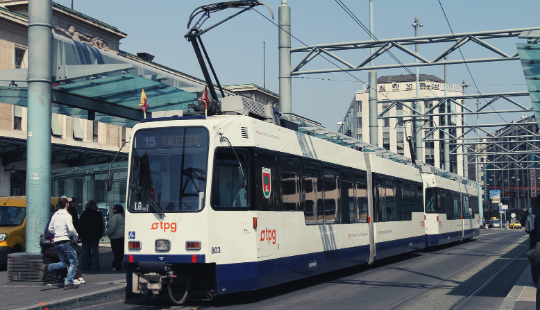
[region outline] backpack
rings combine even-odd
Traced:
[[[525,230],[528,234],[532,234],[535,230],[535,225],[536,215],[533,214],[532,209],[533,208],[529,208],[528,211],[528,213],[525,224]]]

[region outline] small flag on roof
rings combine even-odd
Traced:
[[[201,102],[203,105],[205,110],[207,110],[208,105],[210,101],[209,100],[208,91],[206,86],[202,97]]]
[[[146,95],[144,89],[142,91],[140,100],[139,104],[139,108],[144,112],[146,112],[146,111],[149,107]]]

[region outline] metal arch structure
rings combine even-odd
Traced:
[[[369,70],[376,69],[387,69],[405,67],[418,67],[440,65],[502,61],[515,60],[519,60],[519,56],[517,52],[513,54],[508,54],[484,40],[517,37],[522,36],[522,34],[529,33],[533,31],[540,31],[540,27],[534,27],[532,28],[523,28],[492,31],[474,32],[467,33],[425,36],[391,39],[376,40],[329,44],[322,44],[300,47],[290,49],[291,53],[307,53],[302,59],[291,71],[291,75],[295,75],[336,72]],[[474,43],[482,47],[486,50],[493,52],[499,55],[498,57],[454,60],[444,61],[444,58],[469,42]],[[410,63],[380,65],[372,66],[369,63],[393,48],[395,48],[415,58],[419,63],[414,62]],[[435,44],[437,43],[452,43],[452,45],[441,51],[440,54],[431,60],[416,53],[412,50],[406,47],[407,45],[424,44]],[[346,68],[337,68],[299,71],[319,55],[324,55],[332,58],[341,64]],[[354,65],[347,61],[336,55],[334,52],[348,50],[369,49],[374,47],[375,51],[366,58],[360,61],[358,65]]]

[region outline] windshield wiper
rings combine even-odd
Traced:
[[[231,147],[234,154],[238,161],[239,165],[238,169],[239,175],[239,179],[241,188],[245,188],[245,183],[244,185],[245,177],[240,159],[239,158],[235,151],[235,150],[228,138],[226,137],[220,132],[219,134],[220,136],[220,141],[226,141],[230,146]]]
[[[154,200],[152,200],[146,192],[145,188],[143,186],[139,186],[135,184],[131,184],[133,188],[137,189],[137,193],[140,193],[149,205],[153,207],[153,208],[162,218],[165,217],[165,213],[164,212],[158,205]]]

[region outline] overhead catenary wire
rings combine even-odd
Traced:
[[[369,86],[368,87],[377,91],[377,90],[367,83],[366,83],[357,77],[342,68],[337,64],[323,55],[318,55],[320,56],[335,66],[343,72],[346,73],[352,77],[358,82],[359,82]],[[288,34],[293,38],[302,44],[307,47],[308,45],[288,31],[284,29],[274,22],[255,9],[252,9],[264,18],[280,29]],[[380,94],[387,98],[385,99],[391,100],[389,97],[382,93]],[[408,112],[404,110],[405,113],[412,117],[412,115]],[[301,78],[305,78],[307,77],[303,77]]]
[[[368,29],[350,9],[340,0],[334,0],[353,20],[372,38],[377,42],[380,42],[378,38]],[[406,71],[412,76],[416,79],[416,75],[408,68],[404,66],[404,65],[391,51],[387,50],[387,53]],[[431,93],[434,97],[440,100],[440,98],[431,88],[427,88]],[[465,124],[465,120],[459,115],[453,115],[458,118]]]
[[[477,91],[481,96],[482,94],[479,89],[476,82],[466,61],[462,52],[461,47],[458,47],[458,49],[466,67],[468,72]],[[453,36],[455,37],[455,35],[452,28],[448,18],[440,0],[438,0],[438,2],[442,11],[446,21]],[[500,117],[505,123],[508,123],[498,112],[497,113]],[[492,105],[490,105],[491,108],[495,111],[496,111]],[[484,100],[487,104],[487,101],[484,97]]]

